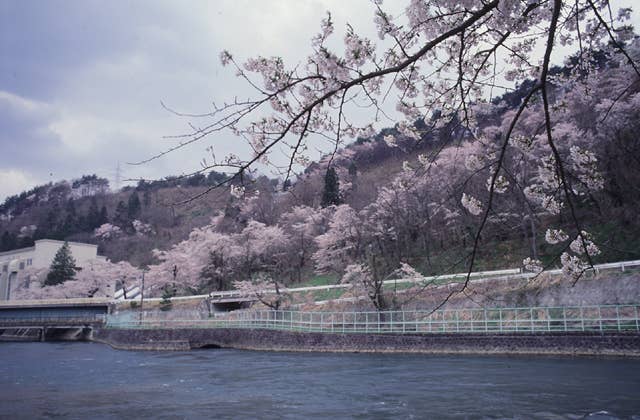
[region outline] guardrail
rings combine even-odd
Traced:
[[[519,269],[508,269],[488,271],[473,272],[469,275],[472,282],[480,282],[486,280],[511,280],[532,278],[538,275],[537,273],[523,272]],[[468,273],[460,273],[412,278],[395,279],[383,281],[387,285],[409,283],[420,284],[424,284],[432,282],[440,282],[448,280],[452,283],[465,280]],[[172,300],[175,301],[210,298],[217,299],[221,299],[237,297],[239,298],[247,296],[235,290],[228,291],[214,291],[208,294],[200,295],[173,297]],[[640,267],[640,260],[632,260],[619,262],[599,264],[594,265],[594,268],[586,271],[594,271],[597,273],[604,270],[618,269],[624,272],[627,269]],[[294,288],[287,288],[281,289],[281,292],[291,293],[313,291],[337,289],[346,289],[353,286],[349,284],[334,284],[330,285],[313,286]],[[561,275],[563,270],[557,269],[543,271],[545,274],[554,275]],[[163,298],[145,298],[145,301],[154,302],[159,302]],[[266,290],[261,292],[266,294],[273,291]]]
[[[0,326],[4,327],[9,326],[40,325],[50,325],[54,324],[69,325],[101,324],[105,323],[105,315],[99,314],[88,316],[55,316],[51,317],[45,316],[15,317],[0,317]]]
[[[470,333],[519,333],[596,331],[601,332],[640,332],[640,305],[561,307],[467,309],[428,311],[352,312],[257,311],[239,311],[221,316],[206,318],[196,311],[189,317],[172,318],[170,313],[143,314],[140,318],[130,314],[106,316],[106,328],[143,329],[167,328],[172,329],[197,328],[228,328],[265,329],[328,333],[362,333],[373,334],[382,333],[405,334]]]

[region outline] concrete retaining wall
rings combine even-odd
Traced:
[[[279,351],[356,352],[405,353],[460,354],[552,354],[575,355],[607,355],[640,357],[640,333],[556,333],[498,334],[494,335],[480,334],[393,335],[389,334],[336,334],[240,329],[168,329],[146,330],[102,329],[94,331],[92,339],[121,349],[178,350],[207,347],[233,348],[237,349]]]

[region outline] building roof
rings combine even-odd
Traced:
[[[20,253],[34,251],[38,244],[42,242],[59,244],[61,247],[65,241],[62,241],[50,239],[41,239],[35,241],[35,246],[17,249],[12,250],[3,252],[0,252],[0,257]],[[97,249],[98,245],[85,243],[66,241],[70,246],[74,246],[95,247],[96,249],[96,255],[97,253]]]

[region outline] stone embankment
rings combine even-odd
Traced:
[[[435,354],[529,354],[552,355],[595,355],[640,357],[640,334],[636,333],[520,333],[498,334],[427,334],[419,335],[397,334],[339,334],[241,329],[101,329],[93,331],[92,339],[120,349],[141,350],[185,350],[199,348],[227,348],[269,351],[332,352],[416,353]]]

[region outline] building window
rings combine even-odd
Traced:
[[[3,270],[2,271],[6,273],[8,270],[8,265],[4,265],[3,268]]]
[[[32,259],[30,258],[26,260],[28,261],[26,262],[27,266],[31,266],[32,264]]]
[[[19,263],[19,268],[20,270],[24,270],[25,266],[25,262],[23,261]]]

